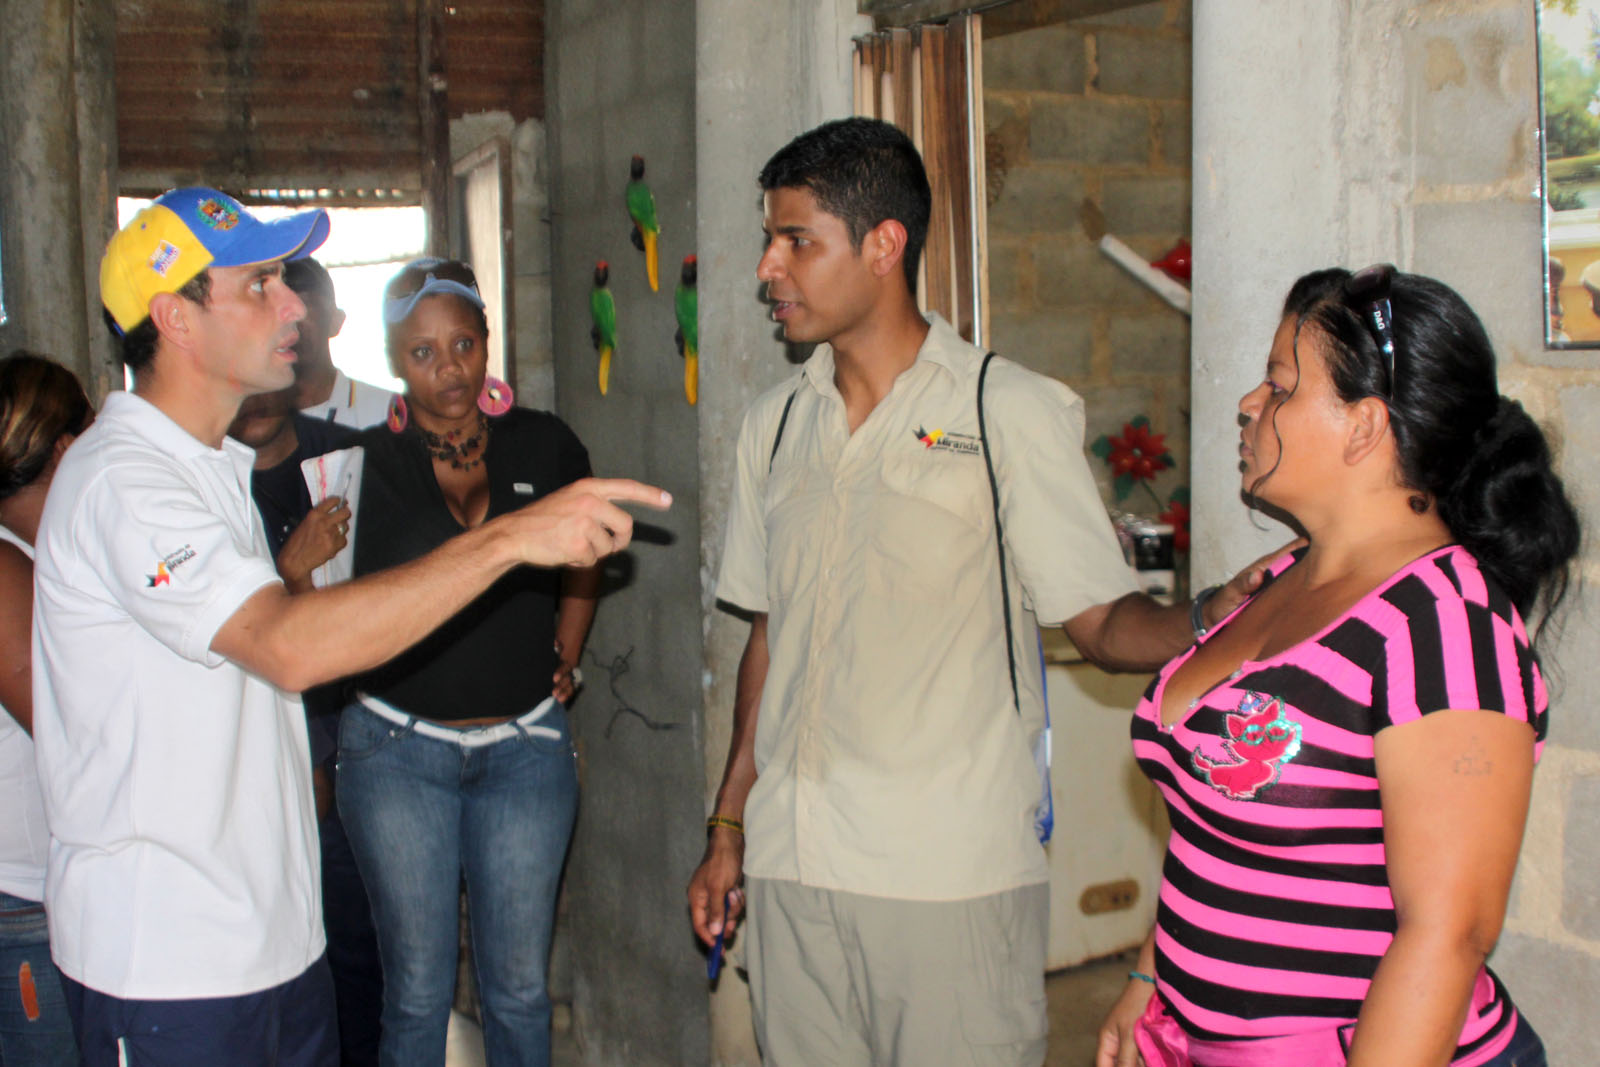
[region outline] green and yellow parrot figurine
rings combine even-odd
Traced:
[[[634,245],[645,253],[647,277],[652,291],[658,291],[658,241],[660,232],[655,199],[650,186],[644,182],[645,161],[642,156],[634,155],[631,162],[630,179],[626,187],[625,198],[628,212],[634,224],[632,238]]]
[[[609,277],[609,267],[607,261],[601,260],[596,264],[593,274],[593,287],[590,294],[590,307],[592,322],[591,339],[599,355],[598,381],[600,393],[604,396],[608,391],[611,360],[617,344],[617,332],[616,309],[613,295],[607,286]]]
[[[684,391],[689,404],[694,406],[697,402],[698,386],[698,324],[697,259],[693,253],[683,259],[680,282],[675,293],[675,312],[678,324],[676,339],[680,355],[684,360]]]

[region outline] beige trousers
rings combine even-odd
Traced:
[[[746,886],[750,913],[747,950],[756,1033],[767,1067],[1039,1067],[1045,1057],[1047,1024],[1044,979],[1049,900],[1046,883],[955,902],[904,901],[812,888],[788,881],[749,879]]]

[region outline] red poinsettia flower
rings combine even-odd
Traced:
[[[1168,503],[1168,509],[1159,515],[1159,521],[1171,524],[1174,528],[1173,548],[1178,552],[1188,552],[1190,545],[1190,507],[1185,503],[1175,499]]]
[[[1108,459],[1114,475],[1128,475],[1138,481],[1150,481],[1161,471],[1168,469],[1173,464],[1164,442],[1165,434],[1153,433],[1147,420],[1136,419],[1124,425],[1122,436],[1110,436],[1110,453]]]
[[[1152,433],[1148,417],[1138,415],[1124,425],[1121,436],[1101,435],[1090,447],[1091,452],[1109,464],[1113,474],[1113,490],[1117,501],[1125,500],[1135,484],[1144,484],[1145,491],[1155,496],[1148,484],[1158,473],[1174,466],[1173,456],[1166,450],[1165,435]]]

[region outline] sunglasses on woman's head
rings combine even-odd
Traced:
[[[1373,336],[1385,359],[1389,377],[1389,397],[1394,394],[1396,349],[1390,293],[1396,271],[1392,264],[1377,264],[1356,272],[1345,281],[1343,289],[1346,304],[1358,313]]]
[[[392,325],[403,321],[411,314],[419,300],[428,295],[454,294],[480,309],[485,306],[471,267],[460,261],[426,257],[409,263],[386,288],[383,315],[385,322]]]
[[[474,273],[470,266],[458,260],[422,259],[407,265],[402,275],[392,283],[388,298],[394,300],[404,299],[420,291],[430,279],[454,282],[476,291],[478,287]]]

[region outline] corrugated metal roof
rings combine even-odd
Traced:
[[[300,188],[333,190],[332,199],[353,199],[359,189],[398,189],[414,197],[419,187],[418,0],[119,0],[116,43],[119,161],[124,192],[147,192],[195,180],[230,188]],[[446,0],[443,19],[448,108],[451,116],[490,110],[508,110],[516,120],[543,116],[543,0]]]

